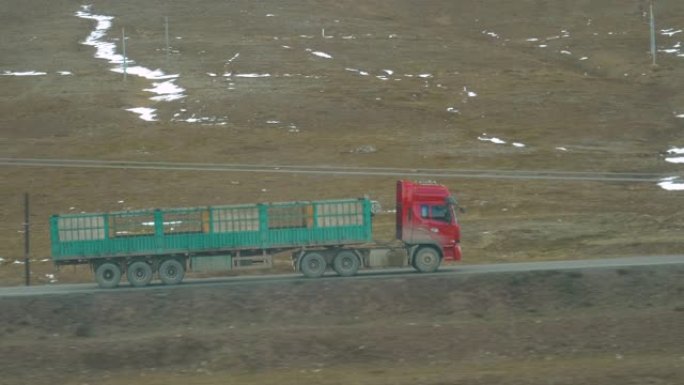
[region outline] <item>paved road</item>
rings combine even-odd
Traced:
[[[456,178],[536,180],[613,182],[644,182],[649,183],[660,182],[663,178],[675,176],[675,174],[602,172],[563,171],[543,170],[478,170],[456,169],[420,169],[398,168],[323,166],[289,165],[238,164],[156,162],[116,161],[66,159],[0,158],[0,166],[11,167],[39,167],[117,169],[132,169],[170,171],[197,171],[305,174],[337,176],[376,176],[422,178],[439,178],[443,179]]]
[[[427,274],[421,274],[407,268],[397,269],[387,269],[362,271],[357,276],[349,278],[340,278],[331,274],[318,280],[365,279],[392,279],[397,278],[410,279],[433,276],[446,277],[473,274],[483,274],[509,272],[521,272],[610,268],[622,268],[639,266],[684,265],[684,255],[669,255],[665,256],[651,256],[605,259],[577,260],[564,261],[508,263],[473,265],[452,265],[442,267],[438,272]],[[298,274],[280,274],[278,275],[244,276],[200,279],[188,279],[183,284],[176,286],[165,286],[156,284],[143,288],[133,288],[125,285],[113,290],[100,289],[94,284],[65,284],[24,287],[12,287],[0,288],[0,298],[7,297],[78,294],[100,293],[104,294],[146,290],[180,290],[193,287],[222,286],[252,284],[266,284],[301,281],[315,282]]]

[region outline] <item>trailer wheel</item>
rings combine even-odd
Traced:
[[[178,260],[174,259],[168,259],[163,261],[159,267],[159,275],[161,282],[167,285],[172,285],[179,284],[183,280],[185,272],[184,266]]]
[[[440,264],[441,260],[439,252],[435,248],[427,246],[420,247],[415,253],[413,260],[413,265],[418,271],[422,273],[426,273],[433,272],[437,270]]]
[[[122,274],[121,269],[117,264],[110,262],[106,262],[101,264],[96,268],[95,273],[95,277],[96,281],[101,288],[115,288],[119,283],[121,279]]]
[[[146,286],[151,282],[153,274],[151,266],[147,262],[143,261],[134,261],[128,265],[127,270],[127,278],[129,282],[132,286],[139,287]]]
[[[316,278],[321,277],[324,273],[327,267],[327,263],[323,255],[313,252],[304,255],[300,263],[300,270],[303,274],[305,276],[309,278]]]
[[[343,250],[337,254],[333,262],[333,268],[338,275],[347,277],[352,276],[356,274],[358,270],[360,265],[359,260],[357,256],[354,252],[347,250]]]

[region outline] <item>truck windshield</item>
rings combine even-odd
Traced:
[[[434,205],[436,206],[432,206],[432,213],[431,218],[437,220],[447,222],[451,222],[451,210],[449,205]]]

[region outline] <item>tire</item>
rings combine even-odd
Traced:
[[[415,252],[413,260],[413,265],[418,272],[424,273],[428,273],[436,271],[438,269],[441,262],[441,257],[439,252],[435,248],[423,246],[421,247]]]
[[[134,261],[128,265],[127,270],[127,279],[129,283],[133,286],[138,287],[142,287],[147,285],[151,282],[153,275],[152,268],[147,262],[143,261]]]
[[[168,259],[163,261],[159,267],[159,276],[162,283],[168,285],[174,285],[178,284],[182,281],[184,277],[185,271],[184,267],[182,263],[175,259]]]
[[[96,268],[95,273],[95,278],[100,288],[114,288],[118,286],[121,279],[122,271],[118,264],[110,262],[106,262],[101,264]]]
[[[313,253],[308,253],[303,256],[300,263],[300,270],[305,277],[312,278],[316,278],[320,277],[324,274],[327,267],[327,263],[324,257],[319,253],[311,252]]]
[[[359,258],[357,256],[353,251],[343,250],[337,254],[333,262],[333,268],[339,276],[347,277],[352,276],[356,274],[360,266]]]

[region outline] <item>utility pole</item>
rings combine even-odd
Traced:
[[[655,29],[655,25],[653,5],[653,0],[651,0],[650,3],[650,44],[652,60],[652,65],[656,67],[656,52]]]
[[[169,35],[169,31],[168,16],[165,16],[165,34],[166,54],[166,58],[167,62],[168,62],[170,51]]]
[[[126,80],[127,72],[127,66],[126,47],[126,41],[124,28],[122,28],[122,41],[123,61],[123,76],[124,80]]]
[[[29,210],[29,194],[25,192],[24,197],[25,214],[24,227],[24,236],[25,240],[24,244],[25,246],[24,255],[25,277],[25,285],[30,287],[30,226],[29,219],[30,221]]]

